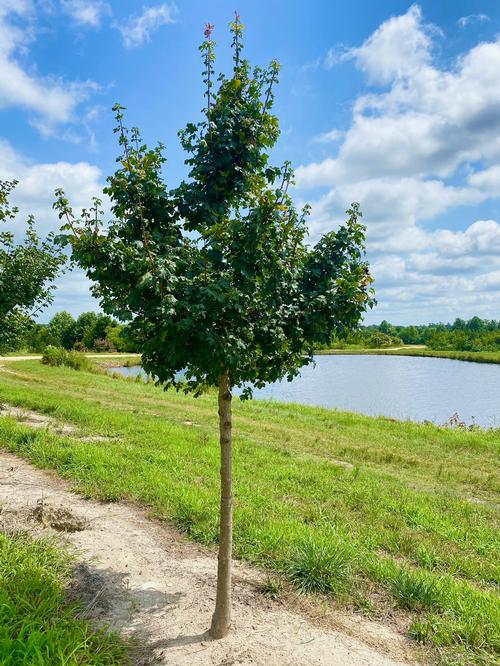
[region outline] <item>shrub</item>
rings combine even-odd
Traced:
[[[93,346],[94,350],[98,352],[117,352],[116,348],[112,342],[108,339],[105,338],[95,339]]]
[[[42,363],[53,366],[57,366],[64,365],[67,352],[64,348],[49,345],[45,348],[42,359]]]
[[[45,350],[42,359],[42,363],[53,366],[65,366],[70,367],[76,370],[89,370],[93,369],[93,364],[89,359],[79,352],[75,351],[68,351],[60,347],[49,346],[48,345]]]
[[[68,351],[67,353],[66,360],[64,364],[76,370],[92,370],[94,366],[93,365],[92,361],[85,356],[81,353],[76,351]]]
[[[403,344],[401,338],[378,331],[374,332],[367,338],[366,343],[369,348],[381,348],[395,346],[399,346]]]
[[[283,594],[283,584],[279,579],[273,578],[268,577],[266,581],[260,589],[261,593],[266,597],[270,599],[275,600],[279,599]]]

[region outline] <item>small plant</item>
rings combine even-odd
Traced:
[[[339,592],[348,586],[351,576],[351,567],[354,556],[353,550],[349,544],[334,536],[333,538],[314,539],[310,536],[296,548],[285,568],[285,574],[296,586],[301,593],[321,593],[326,594]]]
[[[417,550],[415,557],[416,563],[420,566],[427,570],[431,571],[436,568],[441,564],[441,560],[440,556],[436,553],[434,549],[421,545]]]
[[[478,430],[479,426],[475,422],[472,416],[472,422],[469,424],[462,420],[457,411],[443,424],[443,427],[454,429],[458,429],[462,430],[471,431]]]
[[[277,600],[282,596],[283,592],[283,586],[282,582],[278,579],[269,577],[261,588],[261,593],[268,598],[273,600]]]
[[[375,604],[369,597],[364,594],[360,592],[356,592],[353,597],[354,608],[365,616],[369,618],[374,618],[377,614],[377,608]]]

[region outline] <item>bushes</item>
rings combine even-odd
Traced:
[[[476,352],[481,351],[500,351],[500,333],[497,331],[472,331],[454,330],[452,331],[444,331],[431,334],[427,342],[428,349],[439,350],[447,350],[470,351]]]
[[[117,351],[117,350],[113,343],[109,339],[105,338],[99,338],[94,341],[93,349],[97,352],[104,352],[113,353]]]
[[[76,351],[68,351],[61,347],[57,347],[48,345],[45,350],[42,359],[42,363],[53,366],[65,366],[70,367],[76,370],[92,370],[94,366],[90,360],[82,354]]]
[[[389,335],[381,332],[372,332],[365,340],[366,346],[369,348],[380,348],[396,346],[400,346],[403,344],[402,339],[398,337],[393,335]]]

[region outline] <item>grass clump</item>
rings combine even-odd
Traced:
[[[416,610],[437,608],[440,604],[442,592],[438,579],[423,576],[413,572],[402,569],[397,572],[393,577],[390,584],[391,591],[394,597],[402,608],[409,610]]]
[[[61,347],[60,347],[50,345],[46,347],[42,357],[42,363],[51,366],[64,366],[72,368],[76,370],[85,370],[89,371],[94,369],[94,364],[83,353],[71,350],[69,351]]]
[[[71,559],[47,540],[33,540],[26,534],[0,535],[0,663],[4,666],[18,666],[24,664],[34,666],[58,665],[73,666],[82,665],[109,666],[127,663],[126,646],[115,636],[93,629],[86,621],[76,618],[77,606],[66,602],[65,590],[70,578]]]
[[[292,550],[290,558],[284,567],[284,573],[300,592],[307,593],[335,594],[348,588],[352,580],[352,563],[354,556],[354,551],[350,545],[336,536],[319,539],[310,536]]]

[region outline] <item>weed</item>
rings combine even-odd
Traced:
[[[263,595],[271,599],[276,600],[282,596],[283,592],[283,583],[279,579],[275,578],[268,577],[266,581],[260,590]]]
[[[42,359],[42,363],[52,366],[65,366],[70,367],[76,370],[93,370],[93,364],[90,359],[80,352],[74,351],[68,351],[61,347],[57,347],[49,345],[45,349]]]

